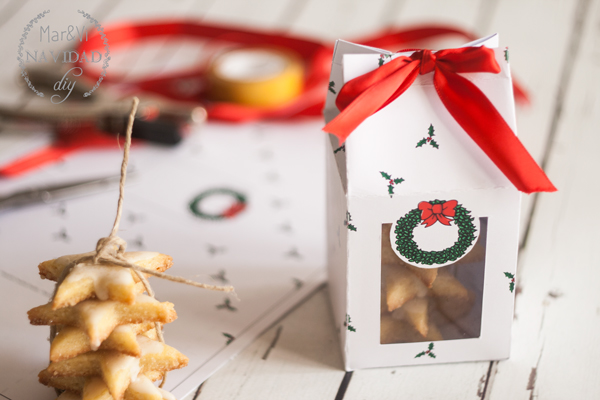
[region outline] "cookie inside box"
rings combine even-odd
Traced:
[[[468,253],[454,263],[436,268],[425,268],[409,264],[397,256],[392,247],[390,237],[391,223],[382,223],[381,260],[381,297],[380,344],[388,344],[463,339],[480,337],[486,252],[487,218],[479,218],[479,236],[475,244]]]

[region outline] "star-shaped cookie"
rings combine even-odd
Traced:
[[[95,351],[100,345],[112,332],[118,325],[148,322],[168,323],[175,320],[177,316],[172,303],[168,302],[160,302],[146,295],[141,294],[136,296],[134,304],[127,304],[115,301],[86,300],[74,306],[53,310],[51,303],[36,307],[27,312],[32,325],[65,325],[83,329],[87,334],[90,340],[91,349]]]
[[[54,310],[64,307],[73,305],[90,298],[96,298],[100,300],[115,300],[131,304],[135,300],[135,296],[145,290],[136,273],[132,270],[112,265],[93,265],[89,262],[79,264],[74,267],[58,288],[52,304]],[[172,257],[154,252],[130,252],[124,254],[125,259],[133,264],[160,272],[164,271],[172,266]],[[43,262],[38,267],[42,278],[56,281],[66,266],[78,259],[93,253],[85,253],[60,257],[56,259]]]
[[[155,325],[152,321],[139,324],[128,324],[117,326],[105,340],[101,344],[98,350],[114,350],[127,355],[137,357],[141,356],[141,350],[136,339],[137,334],[144,334],[152,339],[156,339]],[[50,356],[50,361],[60,361],[74,357],[92,350],[90,340],[85,331],[79,328],[66,326],[61,329],[51,343]]]
[[[115,351],[100,350],[79,355],[73,358],[57,362],[51,362],[48,368],[40,372],[39,377],[41,383],[49,385],[51,377],[77,376],[100,377],[107,387],[111,395],[116,399],[121,399],[125,391],[131,382],[133,377],[137,377],[140,372],[154,371],[163,372],[184,367],[188,364],[188,359],[174,348],[143,336],[138,336],[138,342],[142,350],[142,354],[140,358],[128,356]]]

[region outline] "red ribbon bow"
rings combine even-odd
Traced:
[[[451,219],[446,218],[455,216],[455,208],[458,203],[456,200],[451,200],[440,204],[432,204],[428,202],[424,201],[420,202],[417,208],[422,211],[421,215],[422,223],[425,227],[429,227],[438,221],[443,224],[450,226]]]
[[[485,47],[467,47],[463,48],[437,51],[423,50],[415,51],[410,57],[400,56],[372,71],[347,82],[340,90],[335,104],[342,112],[322,129],[337,136],[341,144],[365,119],[390,103],[405,92],[412,84],[419,74],[434,73],[433,82],[440,99],[451,115],[514,185],[522,192],[556,191],[556,189],[522,144],[494,106],[475,84],[458,74],[476,72],[499,73],[500,68],[495,58],[493,50]]]

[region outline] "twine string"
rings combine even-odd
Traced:
[[[124,254],[127,245],[126,241],[117,236],[121,218],[124,199],[124,192],[131,141],[132,128],[139,101],[138,97],[134,97],[127,125],[123,159],[121,166],[121,174],[119,186],[119,195],[116,216],[109,236],[98,240],[94,255],[84,256],[68,264],[62,271],[55,286],[52,296],[53,301],[60,286],[76,265],[84,263],[91,263],[95,265],[105,265],[118,266],[131,269],[137,276],[142,283],[146,291],[151,298],[155,298],[154,292],[145,274],[171,281],[214,291],[231,292],[237,297],[232,286],[219,286],[200,283],[181,277],[168,275],[161,272],[142,267],[129,262],[125,259]],[[155,322],[155,328],[158,339],[161,343],[165,343],[161,322]],[[53,325],[50,329],[50,342],[52,343],[57,333],[57,326]],[[166,380],[167,372],[165,372],[159,388],[164,386]]]

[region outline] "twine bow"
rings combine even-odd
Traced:
[[[140,100],[134,97],[126,132],[126,139],[124,147],[124,154],[121,169],[121,176],[119,188],[119,196],[115,220],[109,236],[98,240],[94,254],[82,257],[68,264],[63,270],[57,281],[52,297],[54,299],[59,287],[75,266],[81,263],[91,263],[99,265],[115,265],[132,269],[143,284],[146,291],[150,297],[155,298],[154,292],[144,274],[148,274],[163,279],[211,290],[235,293],[232,286],[219,286],[200,283],[182,277],[172,276],[130,263],[123,257],[127,245],[126,241],[117,236],[123,207],[124,191],[134,117]],[[165,343],[162,331],[162,326],[159,322],[155,322],[155,327],[159,341]],[[50,343],[54,340],[57,333],[57,326],[50,326]],[[159,387],[163,387],[166,380],[166,371]]]
[[[422,225],[427,225],[424,227],[429,227],[438,221],[443,224],[450,226],[451,219],[447,217],[453,218],[455,215],[455,208],[458,203],[456,200],[452,200],[439,204],[432,204],[425,201],[419,202],[418,209],[422,211],[421,215]]]
[[[480,89],[469,80],[458,74],[465,73],[499,73],[501,69],[496,61],[493,50],[485,47],[468,47],[434,52],[428,50],[417,50],[410,56],[399,56],[378,68],[348,82],[340,89],[336,102],[341,113],[322,129],[337,136],[340,144],[367,118],[389,104],[404,93],[413,83],[417,76],[434,72],[433,81],[437,94],[447,110],[457,122],[515,186],[519,190],[526,193],[542,191],[556,191],[556,189],[519,140],[495,107]]]

